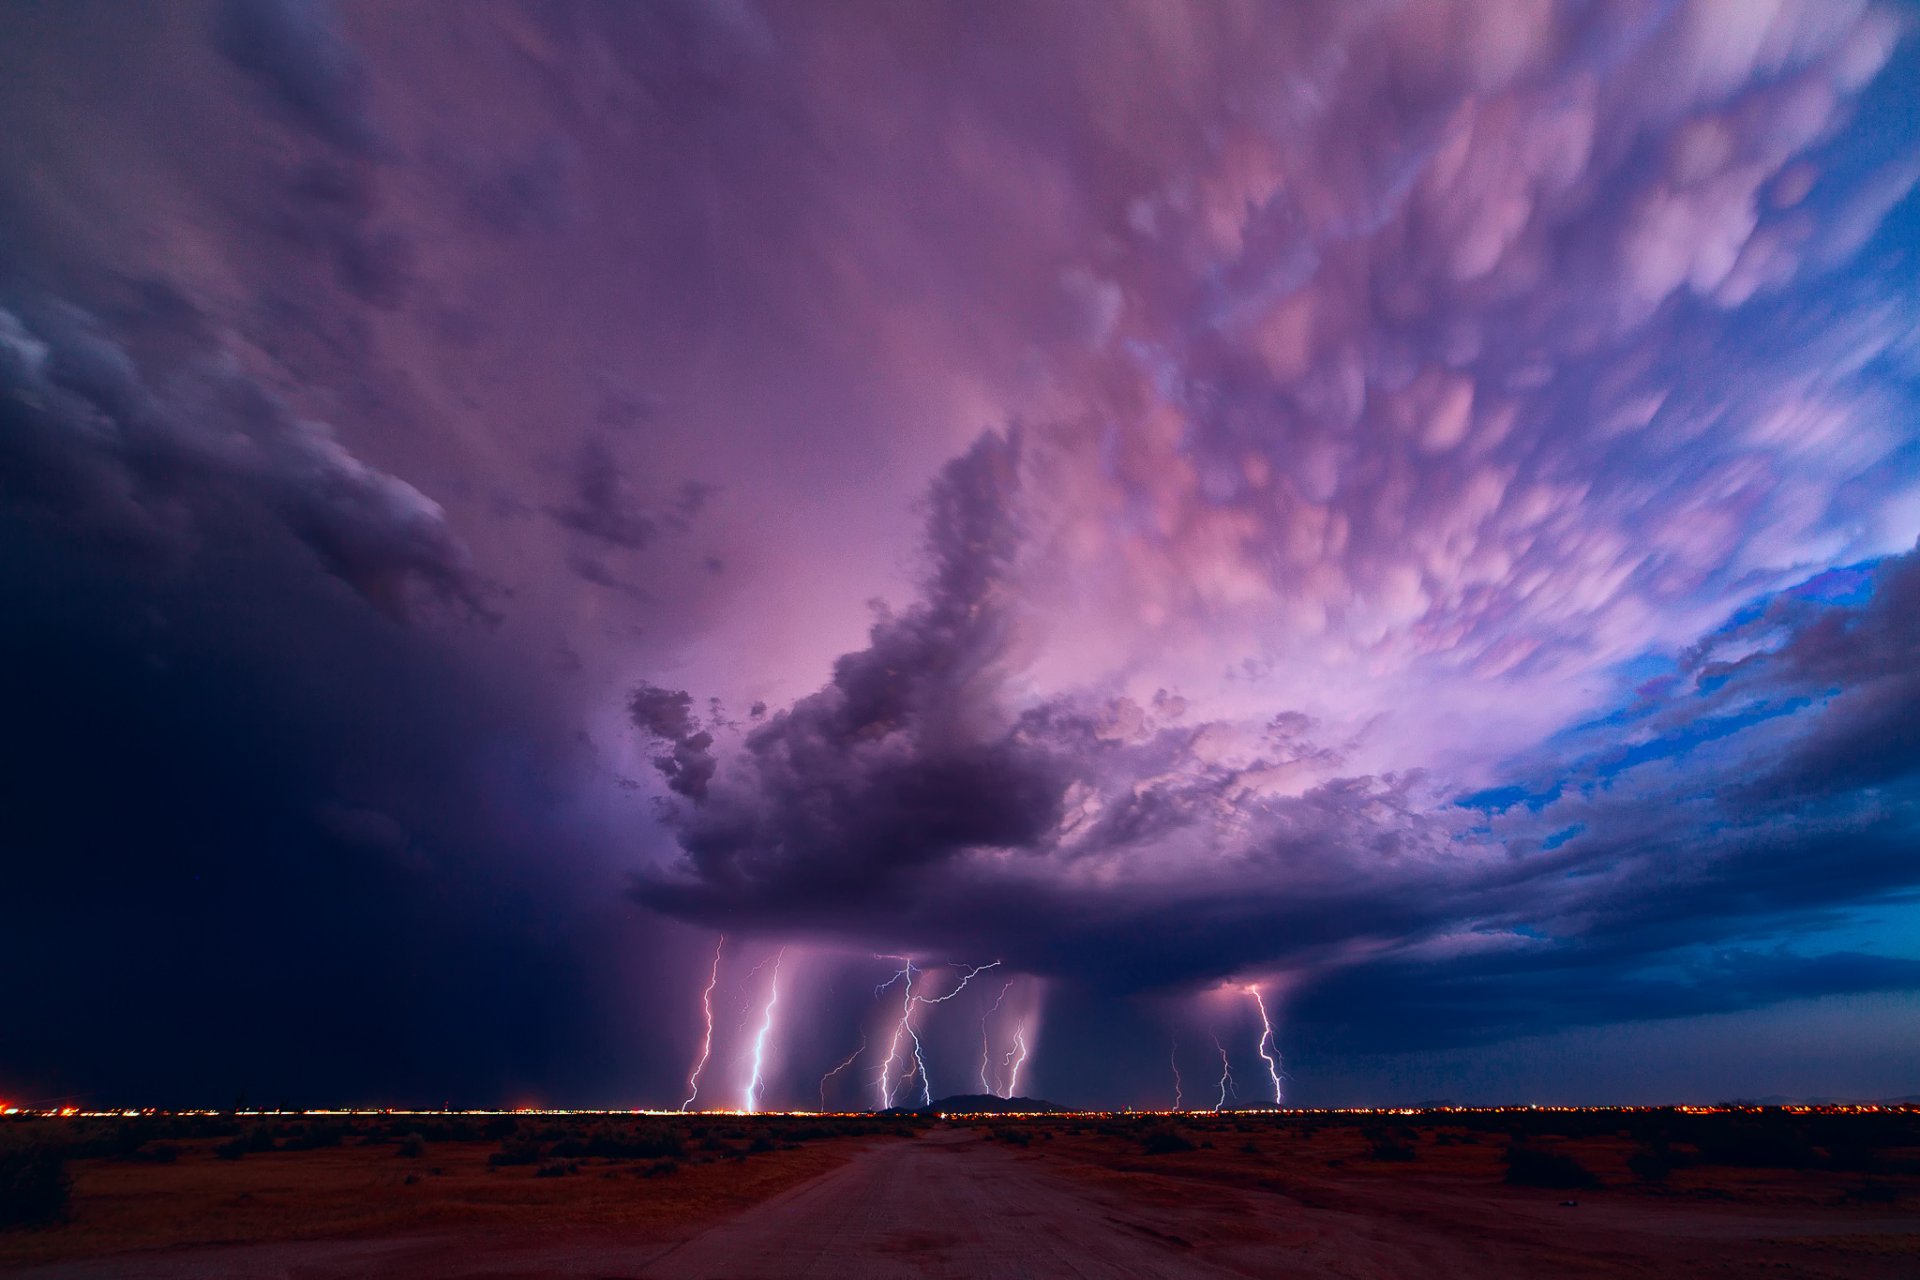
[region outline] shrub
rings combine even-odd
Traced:
[[[408,1133],[399,1143],[395,1151],[396,1156],[407,1158],[418,1158],[426,1154],[426,1141],[421,1133]]]
[[[214,1149],[214,1153],[218,1158],[226,1160],[237,1160],[246,1155],[250,1148],[248,1141],[244,1137],[236,1136],[228,1141],[217,1145]]]
[[[775,1143],[769,1135],[762,1133],[754,1136],[748,1147],[749,1151],[755,1153],[763,1153],[775,1150]]]
[[[670,1159],[664,1159],[653,1162],[645,1171],[645,1177],[659,1177],[672,1175],[678,1171],[680,1166],[677,1161]]]
[[[1170,1129],[1149,1131],[1141,1136],[1140,1143],[1144,1153],[1150,1155],[1170,1154],[1195,1150],[1196,1146],[1192,1141],[1175,1131]]]
[[[1509,1148],[1507,1156],[1508,1169],[1504,1180],[1509,1185],[1559,1189],[1591,1189],[1600,1185],[1593,1173],[1572,1157],[1561,1153],[1517,1145]]]
[[[1369,1158],[1376,1161],[1395,1162],[1407,1162],[1415,1160],[1417,1153],[1413,1146],[1390,1137],[1381,1137],[1373,1142],[1368,1152]]]
[[[66,1171],[64,1157],[48,1147],[30,1147],[0,1153],[0,1228],[45,1226],[64,1221],[68,1216],[72,1181]]]
[[[561,1160],[547,1163],[540,1166],[534,1176],[544,1178],[565,1176],[578,1172],[577,1162]]]
[[[487,1140],[502,1141],[514,1134],[518,1128],[518,1119],[510,1115],[497,1117],[488,1121],[480,1130],[482,1136]]]

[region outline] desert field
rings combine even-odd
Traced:
[[[0,1274],[35,1276],[834,1276],[1487,1276],[1740,1275],[1905,1277],[1920,1274],[1920,1114],[1762,1111],[1546,1111],[823,1117],[552,1115],[173,1116],[10,1120],[0,1127],[6,1156]],[[47,1186],[67,1193],[26,1222]]]

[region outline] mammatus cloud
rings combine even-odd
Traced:
[[[1301,10],[1302,35],[1241,56],[1227,9],[1158,65],[1213,133],[1183,139],[1180,113],[1129,142],[1133,194],[1083,188],[1107,245],[1062,278],[1087,350],[1057,371],[1055,420],[983,440],[934,484],[925,594],[836,664],[831,682],[725,748],[703,796],[670,819],[685,860],[641,879],[641,900],[710,923],[936,949],[985,945],[1012,964],[1128,989],[1256,973],[1346,991],[1411,969],[1454,994],[1453,1034],[1625,1016],[1621,1010],[1734,1008],[1757,992],[1902,988],[1911,963],[1843,952],[1741,959],[1740,941],[1910,891],[1911,757],[1897,726],[1912,630],[1890,620],[1914,560],[1912,510],[1914,304],[1889,292],[1872,264],[1911,258],[1872,230],[1920,175],[1911,152],[1845,131],[1906,31],[1900,12],[1870,5],[1502,10],[1498,16],[1418,4],[1382,17]],[[1880,561],[1864,607],[1798,589],[1822,565]],[[1594,994],[1544,1009],[1531,974],[1581,972]],[[1096,83],[1075,115],[1124,121],[1134,107],[1117,84]],[[1830,679],[1782,683],[1797,651],[1825,645]],[[1812,857],[1831,873],[1811,891],[1781,873]],[[1513,778],[1527,802],[1459,804]],[[1789,806],[1727,783],[1758,768]],[[1636,694],[1628,671],[1651,664],[1669,674]]]

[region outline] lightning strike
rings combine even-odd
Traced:
[[[930,1004],[942,1003],[960,994],[972,979],[982,973],[999,966],[1002,962],[997,960],[988,964],[975,967],[967,972],[953,990],[939,997],[914,997],[919,1003]]]
[[[1218,1101],[1212,1109],[1217,1112],[1224,1108],[1230,1089],[1237,1093],[1231,1072],[1230,1062],[1227,1053],[1216,1034],[1213,1038],[1221,1059],[1222,1071],[1219,1084],[1220,1092]]]
[[[992,1006],[982,1018],[982,1054],[979,1077],[983,1094],[996,1094],[997,1090],[989,1078],[990,1043],[989,1022],[993,1014],[1000,1009],[1013,984],[1013,980],[1009,980]]]
[[[752,1074],[746,1094],[744,1110],[751,1115],[758,1111],[759,1093],[762,1086],[765,1045],[772,1027],[779,991],[778,985],[780,960],[784,954],[783,947],[773,960],[768,1000],[765,1007],[762,1022],[754,1041]]]
[[[1183,1082],[1177,1058],[1177,1037],[1171,1041],[1170,1054],[1170,1064],[1173,1074],[1175,1089],[1175,1097],[1172,1109],[1177,1112],[1183,1110]]]
[[[1025,1026],[1015,1032],[1016,1047],[1006,1055],[1010,1060],[1007,1089],[1002,1096],[1007,1099],[1012,1099],[1017,1093],[1017,1084],[1020,1071],[1029,1054],[1025,1039]]]
[[[827,1110],[826,1091],[828,1081],[852,1065],[865,1052],[867,1045],[867,1038],[863,1034],[859,1048],[822,1076],[820,1083],[820,1110],[823,1114]]]
[[[724,934],[717,945],[709,981],[703,992],[702,1000],[705,1029],[702,1046],[698,1059],[689,1076],[690,1093],[680,1107],[681,1112],[686,1112],[697,1097],[700,1077],[711,1055],[714,1024],[713,1019],[712,995],[717,983],[718,968],[724,943]]]
[[[880,1066],[879,1081],[880,1106],[883,1110],[893,1107],[894,1091],[907,1076],[903,1074],[899,1081],[891,1080],[893,1065],[900,1053],[900,1044],[903,1034],[912,1037],[917,1058],[918,1052],[918,1040],[911,1027],[911,1017],[914,1005],[912,983],[915,967],[909,957],[879,957],[901,960],[904,967],[875,988],[876,999],[897,982],[904,982],[901,1018],[891,1037],[887,1056]]]
[[[1253,997],[1262,1023],[1262,1033],[1257,1046],[1259,1054],[1269,1074],[1274,1094],[1273,1100],[1277,1106],[1282,1100],[1281,1072],[1277,1059],[1277,1045],[1262,995],[1257,986],[1249,985],[1244,989]]]

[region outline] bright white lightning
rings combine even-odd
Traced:
[[[1019,1073],[1027,1058],[1028,1051],[1025,1039],[1025,1030],[1024,1026],[1016,1031],[1015,1040],[1016,1046],[1007,1056],[1010,1060],[1007,1089],[1003,1097],[1010,1100],[1017,1095]]]
[[[1170,1054],[1170,1064],[1173,1074],[1176,1094],[1173,1106],[1173,1110],[1177,1112],[1183,1110],[1183,1085],[1181,1073],[1177,1059],[1177,1037],[1171,1041]]]
[[[904,967],[885,982],[875,987],[876,999],[896,982],[904,981],[904,987],[901,1018],[891,1037],[887,1056],[880,1066],[879,1089],[882,1110],[893,1107],[893,1094],[896,1083],[890,1079],[893,1064],[900,1053],[900,1041],[903,1033],[913,1037],[917,1055],[918,1041],[911,1028],[911,1016],[914,1005],[912,981],[915,966],[908,957],[882,957],[902,960]]]
[[[785,952],[783,947],[773,960],[768,1000],[765,1007],[762,1022],[754,1041],[752,1074],[746,1094],[744,1110],[751,1115],[758,1110],[759,1092],[762,1086],[765,1045],[773,1024],[775,1007],[778,1001],[779,963]]]
[[[890,1042],[888,1055],[881,1065],[879,1083],[883,1109],[895,1105],[894,1095],[906,1080],[918,1078],[922,1105],[931,1105],[931,1089],[922,1043],[913,1024],[913,1013],[916,1006],[944,1003],[961,993],[975,976],[1001,965],[999,960],[969,969],[952,990],[939,997],[916,995],[913,990],[913,977],[916,967],[909,957],[892,956],[879,958],[900,960],[904,967],[874,989],[876,998],[897,982],[903,982],[902,1013]],[[911,1066],[896,1079],[891,1074],[893,1063],[901,1054],[901,1039],[903,1034],[911,1044]]]
[[[981,1019],[983,1045],[980,1069],[980,1080],[983,1094],[991,1095],[997,1093],[995,1086],[990,1082],[989,1075],[990,1044],[989,1021],[994,1013],[1000,1009],[1013,984],[1013,980],[1009,980],[992,1006]]]
[[[982,973],[997,967],[1003,962],[997,960],[988,964],[975,967],[967,972],[953,990],[942,996],[929,998],[924,996],[914,997],[919,1003],[936,1004],[949,1000],[961,993],[972,979]]]
[[[724,943],[724,934],[717,945],[709,982],[703,992],[702,1001],[705,1026],[705,1032],[699,1057],[690,1074],[689,1080],[690,1094],[680,1107],[680,1112],[686,1112],[697,1097],[699,1079],[710,1057],[712,1045],[713,1029],[712,995],[717,983],[718,968]]]
[[[820,1081],[820,1110],[823,1114],[827,1110],[826,1091],[828,1081],[852,1065],[866,1051],[867,1041],[863,1034],[859,1048],[825,1074]]]
[[[1262,995],[1257,986],[1249,985],[1245,989],[1253,998],[1260,1015],[1263,1030],[1257,1048],[1271,1079],[1275,1105],[1282,1103],[1281,1071],[1277,1059],[1277,1045]]]
[[[1217,1112],[1224,1108],[1229,1090],[1233,1090],[1237,1093],[1231,1073],[1230,1060],[1216,1033],[1213,1038],[1220,1055],[1222,1066],[1222,1072],[1219,1084],[1220,1092],[1218,1101],[1212,1109]]]

